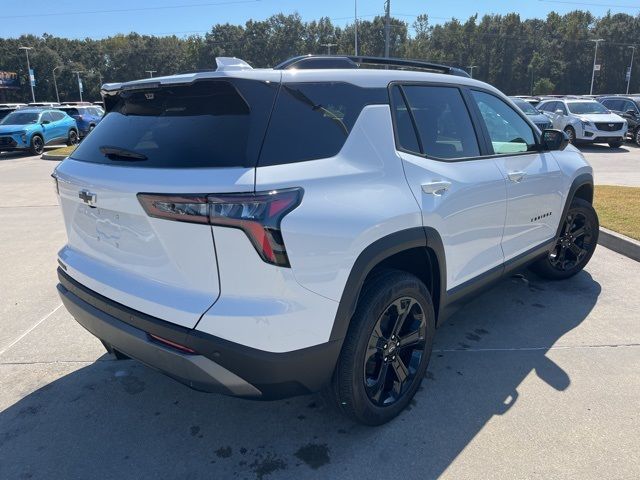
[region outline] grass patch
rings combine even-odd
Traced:
[[[604,227],[640,241],[640,187],[604,186],[596,186],[594,204],[599,216],[600,224]]]
[[[68,146],[59,148],[52,150],[45,151],[45,155],[60,156],[66,157],[68,156],[74,151],[77,146],[78,145],[71,145],[73,146]]]

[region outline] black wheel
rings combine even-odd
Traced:
[[[621,140],[613,142],[609,142],[609,146],[612,148],[619,148],[623,145],[623,141]]]
[[[44,142],[42,137],[38,135],[33,135],[31,141],[30,150],[33,155],[42,155],[42,154],[44,150]]]
[[[389,270],[382,273],[367,283],[361,295],[356,312],[351,322],[331,385],[330,396],[341,411],[355,421],[369,425],[378,425],[388,422],[400,413],[409,403],[415,394],[425,374],[431,352],[435,328],[435,316],[431,297],[425,286],[417,277],[404,272]]]
[[[573,201],[562,224],[560,236],[553,250],[545,257],[532,265],[532,270],[539,275],[548,279],[563,279],[568,278],[578,273],[587,265],[593,254],[597,244],[599,232],[599,221],[593,206],[587,201],[577,198]]]
[[[576,135],[575,130],[572,126],[569,126],[565,127],[564,131],[567,135],[571,144],[575,144],[576,140]]]
[[[95,127],[95,125],[90,125],[89,128],[89,132],[91,132]]]
[[[68,134],[67,145],[69,146],[74,145],[78,143],[78,135],[77,131],[72,129],[73,130],[70,130]]]
[[[640,146],[640,127],[639,127],[635,130],[634,134],[633,139],[636,144],[636,145]]]

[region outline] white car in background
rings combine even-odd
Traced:
[[[594,100],[581,98],[563,98],[545,100],[536,107],[551,119],[554,129],[563,130],[568,136],[572,143],[607,143],[613,148],[619,148],[624,142],[628,128],[626,120],[610,111],[600,103]]]

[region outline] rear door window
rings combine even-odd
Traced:
[[[480,156],[480,152],[477,137],[470,116],[459,89],[454,87],[446,87],[423,85],[407,85],[402,87],[410,110],[412,119],[415,124],[423,154],[429,157],[448,160]],[[396,115],[401,112],[396,110]],[[396,117],[397,123],[400,118]]]
[[[153,168],[248,167],[255,166],[277,90],[277,84],[243,79],[199,81],[189,85],[152,87],[148,89],[123,91],[109,101],[109,111],[93,131],[72,154],[71,158],[82,161]],[[111,154],[108,159],[100,148],[112,147],[143,156],[146,160],[133,161],[125,159],[115,160]]]
[[[258,166],[266,166],[306,161],[331,157],[337,155],[346,141],[363,108],[368,105],[375,104],[388,103],[388,94],[385,88],[364,88],[341,82],[321,82],[316,83],[286,83],[282,84],[272,116]]]

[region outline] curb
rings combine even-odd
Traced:
[[[599,233],[598,244],[625,256],[638,262],[640,262],[640,242],[611,230],[601,227]]]
[[[46,160],[63,160],[68,157],[66,156],[68,155],[53,155],[45,153],[41,156],[41,159]]]

